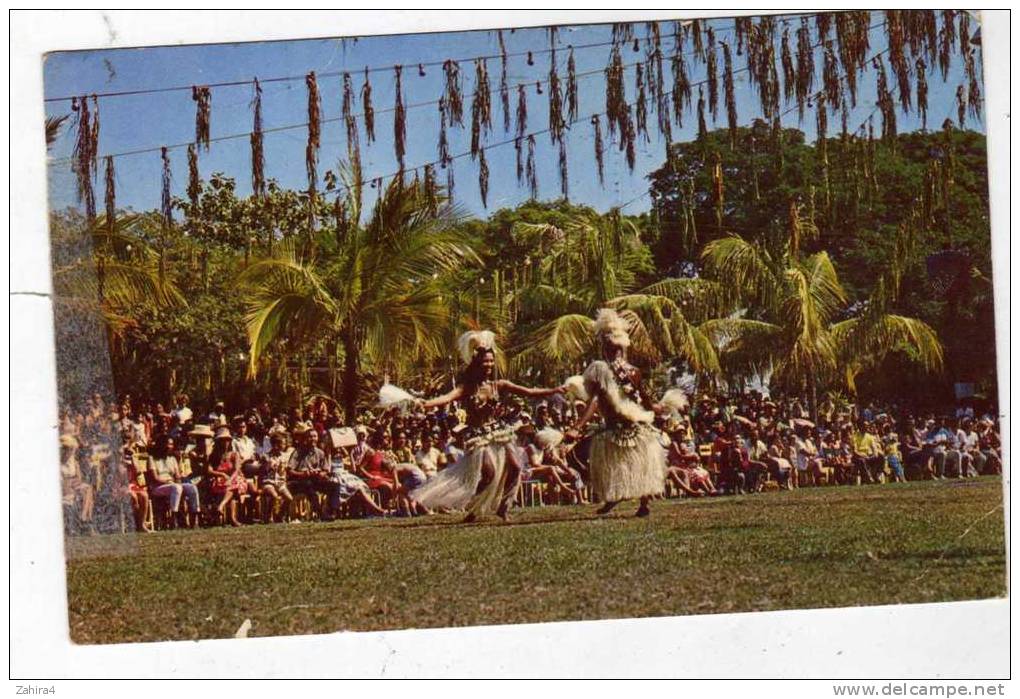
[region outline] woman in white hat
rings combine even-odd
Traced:
[[[664,407],[653,403],[641,389],[640,372],[627,361],[626,349],[631,344],[626,323],[614,310],[605,308],[599,311],[595,321],[596,334],[601,344],[604,360],[593,361],[584,372],[584,385],[589,398],[583,413],[568,433],[572,438],[579,439],[582,428],[599,412],[605,420],[592,437],[590,448],[590,468],[592,489],[603,503],[597,513],[606,514],[623,500],[639,498],[640,505],[636,515],[640,517],[649,515],[649,499],[663,492],[666,473],[665,451],[659,441],[658,432],[652,425],[655,413],[664,412]]]
[[[495,336],[490,330],[464,333],[458,340],[458,349],[466,365],[455,389],[444,395],[418,404],[423,408],[437,408],[458,400],[466,412],[465,452],[457,463],[441,471],[424,485],[411,492],[410,497],[428,509],[446,508],[467,510],[466,523],[493,512],[504,520],[508,519],[510,507],[518,486],[522,466],[513,447],[517,425],[504,419],[500,402],[502,393],[510,393],[531,398],[548,396],[564,392],[562,387],[543,389],[523,387],[496,377]]]

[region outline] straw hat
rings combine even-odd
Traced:
[[[69,434],[64,434],[60,436],[60,446],[70,448],[78,448],[79,444],[77,440],[73,435]]]
[[[213,438],[214,434],[209,425],[203,424],[198,424],[188,434],[193,437],[198,437]]]
[[[304,422],[298,422],[292,430],[292,434],[296,436],[306,434],[311,431],[311,427],[308,423]]]
[[[228,427],[221,427],[216,430],[215,435],[215,440],[226,439],[232,439],[232,435]]]

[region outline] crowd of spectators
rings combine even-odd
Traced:
[[[461,456],[465,413],[455,404],[443,409],[403,414],[396,410],[363,412],[354,425],[345,424],[338,404],[323,396],[283,413],[266,404],[230,411],[220,400],[201,410],[192,407],[188,395],[177,395],[170,406],[126,395],[114,405],[96,394],[79,410],[63,410],[60,427],[62,494],[68,531],[85,532],[263,523],[344,517],[420,516],[430,513],[410,496],[415,489]],[[770,398],[754,391],[734,396],[701,394],[692,397],[689,408],[657,420],[668,461],[664,490],[669,498],[752,494],[774,489],[888,483],[913,479],[967,478],[1002,472],[997,417],[964,406],[947,413],[909,411],[898,407],[821,402],[812,421],[806,402],[795,397]],[[581,406],[557,395],[551,400],[506,405],[504,418],[519,423],[517,445],[525,465],[519,503],[578,504],[588,502],[586,441],[570,442],[560,438]]]

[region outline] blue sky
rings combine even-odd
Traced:
[[[443,89],[442,69],[427,67],[425,78],[418,75],[417,64],[500,53],[495,30],[360,38],[355,40],[326,39],[50,53],[44,64],[44,95],[51,97],[290,76],[350,71],[359,92],[364,67],[403,64],[403,91],[407,112],[407,165],[409,169],[437,160],[438,111],[434,104],[416,108],[413,104],[436,101]],[[154,152],[115,158],[118,206],[144,210],[159,207],[161,172],[159,145],[188,142],[194,138],[195,106],[189,89],[163,93],[100,98],[100,156],[154,147]],[[629,172],[622,153],[609,143],[604,121],[606,183],[600,187],[595,172],[590,114],[605,111],[605,82],[601,71],[607,63],[609,46],[575,49],[577,72],[599,71],[579,79],[579,118],[567,134],[570,199],[603,210],[629,201],[628,214],[648,209],[647,174],[662,164],[664,150],[649,103],[650,142],[639,140],[635,172]],[[244,137],[213,144],[199,155],[203,179],[217,170],[237,179],[240,194],[250,193],[251,85],[212,88],[211,137],[244,133]],[[285,187],[305,189],[305,127],[265,134],[266,173]],[[303,79],[263,84],[263,122],[266,129],[306,122],[307,95]],[[511,58],[507,68],[514,110],[516,83],[528,82],[529,132],[548,126],[548,89],[538,96],[533,83],[548,78],[549,53],[536,53],[531,67],[524,56]],[[516,181],[514,148],[511,143],[485,151],[490,171],[488,212],[525,201],[529,192]],[[376,113],[376,142],[367,146],[360,121],[363,167],[366,179],[395,172],[392,113]],[[76,205],[74,179],[66,162],[74,147],[74,129],[66,129],[50,153],[50,196],[53,209]],[[956,119],[955,90],[964,79],[961,60],[957,56],[945,83],[939,71],[929,68],[929,128],[938,128],[947,116]],[[559,197],[558,152],[546,133],[536,137],[540,199]],[[565,80],[567,47],[610,41],[610,25],[560,27],[557,54],[560,78]],[[485,215],[478,189],[478,165],[469,158],[455,160],[456,201],[475,215]],[[465,99],[465,127],[449,129],[451,154],[468,151],[470,142],[470,96],[475,72],[471,60],[461,60]],[[323,123],[320,174],[334,168],[346,150],[342,122]],[[549,36],[545,29],[503,31],[509,54],[548,48]],[[758,101],[743,72],[735,74],[735,91],[741,125],[761,115]],[[492,58],[487,64],[493,92],[493,130],[484,143],[506,141],[498,93],[500,61]],[[394,76],[390,70],[370,74],[376,112],[394,106]],[[319,78],[323,120],[340,116],[341,78]],[[860,83],[858,106],[850,115],[852,129],[874,109],[874,71],[867,72]],[[183,195],[187,177],[186,150],[171,150],[174,194]],[[695,138],[698,120],[694,110],[673,133],[674,142]],[[711,20],[720,41],[734,41],[732,18]],[[661,22],[665,56],[672,54],[672,22]],[[918,116],[897,114],[900,131],[920,128]],[[47,116],[70,113],[70,102],[46,102]],[[885,48],[884,28],[872,29],[871,54]],[[704,67],[687,58],[692,82],[704,79]],[[627,68],[627,97],[634,104],[634,67]],[[813,140],[814,116],[809,112],[800,128]],[[625,65],[643,58],[643,52],[623,51]],[[797,127],[796,109],[783,118],[784,127]],[[722,96],[716,127],[726,126]],[[830,116],[830,133],[839,130],[839,116]],[[645,37],[644,23],[635,23],[635,36]],[[734,69],[745,66],[745,58],[734,54]],[[983,130],[983,125],[969,119],[968,128]],[[670,90],[669,60],[663,65]],[[101,177],[96,192],[102,209]],[[816,64],[821,71],[820,49],[816,49]],[[354,111],[361,113],[360,93]]]

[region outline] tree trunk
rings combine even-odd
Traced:
[[[342,403],[347,424],[353,425],[357,416],[357,400],[359,389],[359,348],[354,328],[345,328],[342,341],[344,349],[344,363],[342,397]]]

